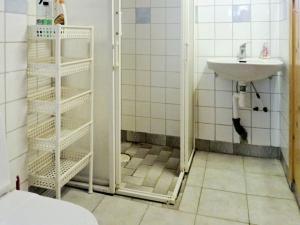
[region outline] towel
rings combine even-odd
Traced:
[[[10,184],[9,165],[9,161],[7,149],[6,144],[6,135],[4,123],[4,118],[2,114],[0,112],[0,197],[8,192],[10,188]]]

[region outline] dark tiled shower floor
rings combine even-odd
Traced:
[[[178,149],[165,146],[160,146],[148,144],[133,144],[125,141],[122,145],[122,153],[129,154],[131,158],[129,162],[122,164],[122,187],[142,191],[166,195],[172,195],[177,182],[180,171],[179,164],[180,166],[180,150]]]

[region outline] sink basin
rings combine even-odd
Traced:
[[[236,58],[212,58],[207,61],[208,68],[214,71],[218,75],[226,79],[237,81],[246,82],[254,81],[258,80],[265,79],[275,74],[281,70],[283,66],[283,62],[279,59],[269,59],[251,58],[247,58],[241,62]]]

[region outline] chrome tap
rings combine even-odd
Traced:
[[[246,59],[247,53],[246,55],[246,51],[247,43],[245,43],[241,45],[240,48],[239,53],[237,57],[238,57],[238,61],[239,59],[240,61]]]

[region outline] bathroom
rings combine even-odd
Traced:
[[[0,224],[40,224],[47,220],[49,224],[150,225],[154,224],[237,225],[249,224],[266,225],[299,225],[300,179],[298,113],[298,42],[299,2],[286,0],[55,0],[0,0]]]

